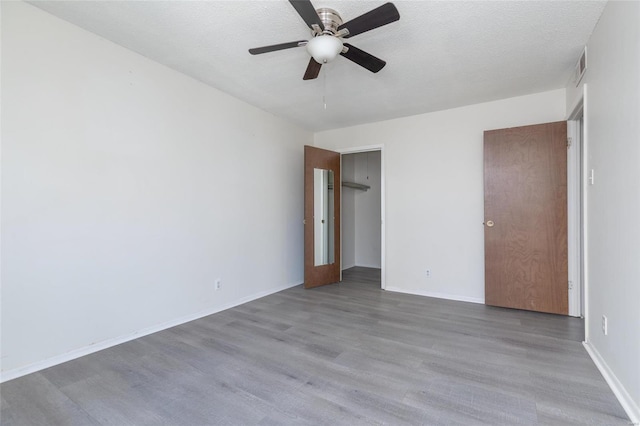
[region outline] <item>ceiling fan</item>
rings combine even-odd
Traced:
[[[318,77],[322,65],[332,60],[339,54],[374,73],[378,72],[385,66],[386,62],[343,41],[343,40],[390,23],[399,20],[400,16],[395,6],[391,3],[387,3],[345,23],[335,10],[327,8],[315,9],[310,0],[288,0],[312,31],[312,40],[302,40],[249,49],[249,53],[253,55],[261,54],[290,48],[306,46],[308,53],[312,56],[310,60],[303,78],[305,80],[314,79]]]

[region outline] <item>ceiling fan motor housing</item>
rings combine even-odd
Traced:
[[[320,8],[316,10],[318,15],[324,26],[324,30],[321,34],[335,35],[339,26],[343,24],[343,21],[338,12],[332,9],[328,8]],[[313,35],[321,35],[317,33]]]

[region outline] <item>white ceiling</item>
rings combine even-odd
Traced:
[[[604,1],[394,1],[401,17],[399,21],[349,39],[349,43],[387,61],[387,66],[375,75],[342,57],[323,67],[318,80],[302,81],[309,58],[305,48],[296,48],[255,56],[246,52],[249,48],[310,38],[307,26],[287,1],[37,1],[32,4],[90,31],[312,131],[343,127],[445,109],[565,87],[576,63],[605,5]],[[338,10],[345,22],[384,3],[380,1],[312,0],[315,8],[328,7]]]

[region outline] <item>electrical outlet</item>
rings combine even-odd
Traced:
[[[215,289],[216,291],[221,289],[221,279],[217,279],[215,282]]]
[[[602,315],[602,331],[604,335],[608,335],[608,320],[606,316],[604,315]]]
[[[426,271],[426,277],[429,278],[431,277],[431,271],[432,270],[428,269]]]

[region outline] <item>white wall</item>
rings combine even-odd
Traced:
[[[341,196],[342,196],[341,205],[341,220],[342,266],[343,270],[356,266],[355,245],[356,220],[355,203],[355,194],[356,190],[346,187],[342,187]],[[341,156],[342,165],[341,176],[343,181],[355,182],[355,156],[351,154]]]
[[[303,282],[302,175],[303,145],[312,143],[312,135],[284,121],[23,3],[2,2],[2,355],[4,379],[63,359],[70,351],[112,342],[221,308]],[[214,291],[214,280],[222,279],[222,290]]]
[[[565,116],[565,90],[542,93],[387,121],[318,133],[314,137],[316,146],[331,149],[339,149],[384,144],[385,154],[386,198],[386,289],[412,293],[479,302],[484,302],[483,203],[483,131],[487,130],[563,120]],[[425,269],[431,269],[431,278],[426,277]]]
[[[609,2],[588,43],[588,67],[581,83],[587,83],[587,94],[585,104],[587,170],[594,169],[596,184],[586,186],[587,248],[586,271],[588,279],[587,290],[587,346],[635,422],[640,422],[640,146],[640,2]],[[570,109],[578,102],[582,88],[569,83],[567,104]],[[601,332],[601,315],[608,316],[608,336]]]
[[[371,186],[368,191],[355,190],[355,207],[356,219],[355,246],[356,266],[375,268],[381,268],[381,179],[381,155],[379,150],[355,154],[355,182]]]

